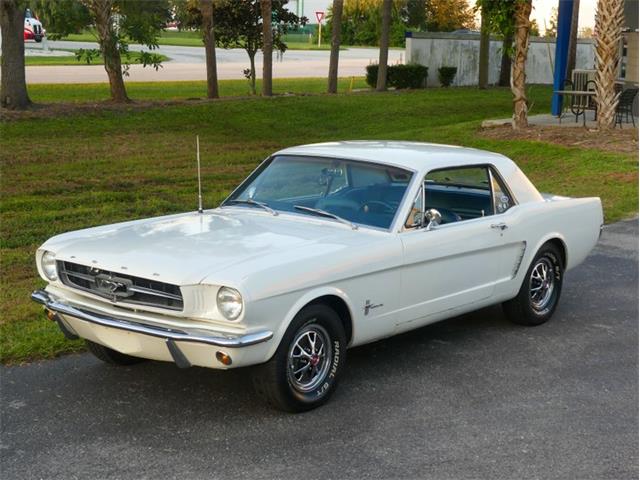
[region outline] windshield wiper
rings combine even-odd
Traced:
[[[350,221],[339,216],[329,212],[321,209],[317,209],[309,207],[297,205],[294,205],[294,209],[310,212],[319,215],[327,217],[332,218],[340,222],[350,226],[353,230],[357,230],[359,226]]]
[[[278,212],[270,207],[265,203],[256,201],[252,199],[240,200],[242,199],[233,199],[224,203],[231,204],[246,204],[260,207],[272,214],[273,216],[277,216]]]

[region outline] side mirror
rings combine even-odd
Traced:
[[[425,220],[427,223],[426,230],[432,230],[441,223],[442,219],[440,212],[436,209],[432,208],[425,212]]]

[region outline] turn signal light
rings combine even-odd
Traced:
[[[216,359],[221,363],[228,366],[232,364],[232,360],[230,356],[223,352],[219,351],[217,352],[216,353]]]
[[[46,315],[49,320],[54,321],[55,321],[56,317],[56,315],[53,311],[49,310],[46,310]]]

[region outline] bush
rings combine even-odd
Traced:
[[[438,75],[440,83],[444,87],[449,87],[452,83],[455,76],[457,72],[457,67],[443,66],[438,69]]]
[[[417,89],[425,87],[428,73],[428,67],[417,64],[401,64],[397,65],[391,65],[387,67],[387,86],[399,89]],[[374,88],[376,87],[378,72],[378,64],[371,64],[366,67],[366,78],[367,84]]]

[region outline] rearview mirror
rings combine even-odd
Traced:
[[[425,212],[425,220],[427,223],[426,230],[431,230],[440,224],[442,219],[440,212],[436,209],[432,208]]]

